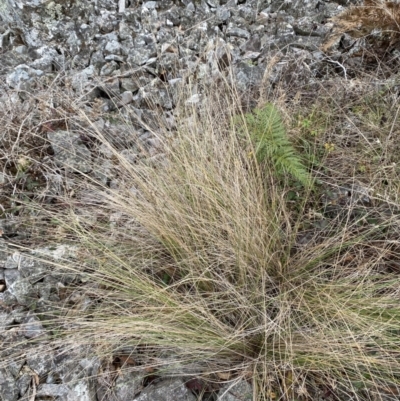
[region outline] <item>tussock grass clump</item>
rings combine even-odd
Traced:
[[[129,349],[137,362],[165,375],[200,375],[209,380],[243,377],[252,381],[257,399],[313,399],[320,394],[333,394],[343,399],[356,392],[361,398],[399,385],[400,320],[399,289],[396,268],[386,268],[399,254],[395,228],[399,221],[393,216],[371,225],[353,215],[351,209],[341,217],[324,220],[323,230],[315,230],[315,240],[301,247],[297,242],[308,211],[306,207],[311,191],[311,179],[288,137],[283,140],[301,173],[283,168],[277,172],[277,161],[263,162],[276,156],[265,143],[260,161],[260,141],[254,119],[242,113],[235,92],[229,88],[221,97],[210,91],[198,106],[179,105],[175,127],[148,128],[152,146],[136,138],[134,130],[127,137],[138,142],[128,153],[112,142],[83,113],[80,118],[87,120],[91,137],[108,150],[117,177],[111,185],[102,184],[95,176],[85,175],[80,188],[89,202],[85,205],[79,193],[64,201],[63,212],[51,215],[67,235],[78,240],[81,251],[78,264],[64,266],[85,276],[85,294],[92,302],[65,314],[57,320],[57,334],[70,344],[95,343],[101,352]],[[293,205],[286,200],[290,181],[281,179],[282,174],[290,173],[303,184],[304,202],[293,213]],[[283,137],[283,123],[276,116],[277,105],[268,108],[274,115],[264,119],[265,124],[273,120],[269,141],[273,147],[277,135]],[[90,206],[90,215],[79,212]]]

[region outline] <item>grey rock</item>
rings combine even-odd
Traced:
[[[244,19],[247,23],[251,24],[255,22],[257,15],[257,10],[253,7],[243,5],[239,7],[239,16]]]
[[[54,158],[57,165],[66,169],[66,170],[70,170],[85,173],[89,172],[92,168],[90,163],[91,155],[89,150],[83,143],[79,134],[68,131],[54,131],[47,134],[47,135],[54,152]]]
[[[44,329],[42,324],[36,316],[32,315],[26,318],[22,325],[21,330],[21,334],[23,334],[26,338],[30,339],[42,336],[46,333],[45,329]]]
[[[14,252],[13,254],[8,257],[5,263],[5,269],[18,269],[21,257],[21,254],[18,252]]]
[[[194,24],[194,14],[196,9],[193,3],[190,2],[187,6],[182,12],[181,10],[180,21],[180,25],[183,29],[187,29],[192,27]]]
[[[90,351],[89,347],[80,346],[82,347],[75,347],[74,351],[65,352],[61,352],[55,356],[54,362],[55,366],[54,372],[59,376],[63,383],[72,383],[80,381],[88,381],[86,380],[97,374],[100,365],[99,360],[95,357],[89,357],[87,356]]]
[[[105,63],[106,61],[103,52],[98,50],[99,51],[95,51],[91,56],[90,61],[91,65],[98,69],[101,69]]]
[[[15,322],[16,323],[20,324],[26,318],[27,314],[26,308],[22,307],[24,306],[18,306],[20,307],[13,308],[12,312],[10,314],[13,318]]]
[[[81,51],[73,57],[69,64],[71,69],[79,69],[79,70],[87,66],[89,63],[91,56],[90,52],[86,49],[82,51]]]
[[[36,54],[40,57],[29,64],[33,69],[38,70],[45,72],[52,72],[54,67],[60,64],[62,59],[54,48],[50,48],[49,46],[43,46],[36,50]]]
[[[255,86],[257,87],[261,82],[263,77],[264,71],[260,66],[253,66],[248,64],[244,62],[238,62],[234,67],[234,72],[236,81],[238,88],[244,92],[250,89]]]
[[[109,55],[105,56],[105,60],[108,61],[114,61],[119,62],[121,63],[125,61],[125,57],[123,56],[121,56],[113,54],[111,55]]]
[[[77,400],[82,401],[97,401],[97,399],[94,385],[87,380],[83,380],[69,385],[70,388],[67,394],[66,401],[73,401]]]
[[[13,297],[17,300],[20,305],[28,306],[29,307],[36,301],[37,297],[36,291],[27,279],[18,279],[8,287],[8,290]]]
[[[200,102],[201,98],[199,94],[193,94],[192,96],[188,98],[185,102],[186,105],[190,105],[197,104]]]
[[[20,397],[24,396],[28,389],[32,379],[31,375],[25,373],[17,379],[16,384],[18,388]]]
[[[136,142],[137,138],[134,132],[128,130],[124,124],[113,124],[106,128],[104,134],[107,139],[111,145],[116,147],[121,146],[128,147],[134,145]]]
[[[77,347],[74,352],[62,353],[56,356],[54,360],[55,365],[53,371],[61,380],[65,387],[65,394],[63,400],[68,401],[73,401],[77,400],[81,401],[96,401],[96,390],[94,385],[95,380],[91,378],[97,375],[100,364],[97,358],[85,358],[84,356],[88,353],[89,349],[82,347]]]
[[[216,8],[220,5],[220,4],[219,0],[206,0],[208,5],[211,7]]]
[[[26,358],[27,360],[27,364],[37,375],[41,376],[51,371],[54,367],[54,358],[50,350],[43,353],[38,353],[33,350],[29,350]]]
[[[0,395],[2,401],[15,401],[18,399],[19,391],[18,387],[14,378],[12,374],[8,371],[4,369],[0,369],[0,380],[1,388],[0,386],[1,391]]]
[[[210,69],[212,75],[217,76],[219,72],[227,68],[232,62],[234,56],[232,50],[232,45],[228,44],[221,38],[217,38],[216,40],[210,41],[208,47],[215,49],[207,52],[207,62]]]
[[[261,54],[260,52],[249,51],[244,54],[242,59],[245,60],[257,60]]]
[[[241,38],[248,39],[250,38],[250,33],[246,30],[241,28],[235,27],[228,27],[226,31],[226,34],[229,36],[233,36]]]
[[[153,137],[151,138],[147,138],[145,142],[145,144],[148,148],[159,149],[161,148],[161,142],[159,138]]]
[[[134,398],[134,401],[195,401],[196,398],[185,385],[183,379],[172,379],[168,380],[165,380],[155,385],[151,385],[145,388],[138,397]]]
[[[114,99],[108,98],[110,99],[104,98],[103,98],[98,101],[98,110],[99,110],[103,113],[109,113],[115,111],[117,107]],[[113,97],[117,96],[116,95],[116,93],[108,92],[108,96]]]
[[[126,369],[122,369],[120,373],[115,382],[114,391],[115,396],[117,397],[118,401],[129,401],[142,390],[142,383],[145,376],[145,371],[130,371]]]
[[[7,306],[15,305],[17,302],[17,300],[15,296],[11,293],[9,289],[8,289],[3,292],[0,293],[0,304],[9,305]]]
[[[7,244],[3,238],[0,238],[0,267],[5,267],[5,262],[9,252],[8,253],[8,248]]]
[[[33,88],[33,84],[35,79],[43,75],[42,71],[32,68],[27,65],[23,64],[15,68],[15,70],[6,77],[6,82],[9,86],[11,88],[23,91],[29,91]]]
[[[117,62],[113,61],[105,63],[100,70],[100,76],[110,76],[114,71],[118,69],[119,66]]]
[[[240,382],[232,383],[228,383],[219,390],[217,401],[253,401],[253,393],[252,386],[247,382],[243,380],[238,381]]]
[[[84,90],[89,88],[92,83],[96,73],[95,69],[96,68],[92,65],[75,74],[70,78],[70,82],[73,89],[79,93],[83,92]]]
[[[104,158],[108,158],[109,159],[113,157],[114,153],[113,149],[108,145],[106,143],[102,143],[98,148],[98,150],[102,156],[102,161]],[[99,120],[97,123],[99,122],[101,125],[101,123]],[[104,124],[104,121],[103,122]]]
[[[105,92],[111,97],[115,97],[119,95],[120,93],[120,85],[118,77],[113,79],[108,79],[105,83],[101,85],[101,89]]]
[[[180,62],[179,61],[178,54],[174,53],[163,53],[158,59],[158,71],[163,75],[164,79],[170,80],[176,78]]]
[[[152,57],[146,61],[146,68],[150,70],[151,69],[155,74],[155,70],[157,63],[158,57],[156,56],[154,57]]]
[[[13,324],[14,320],[13,316],[7,313],[0,313],[0,334],[7,329]]]
[[[76,246],[65,244],[59,244],[56,246],[47,246],[33,249],[31,252],[34,257],[44,260],[59,261],[69,259],[74,259],[76,255],[78,249]]]
[[[7,366],[8,371],[15,377],[13,378],[18,378],[22,367],[25,363],[25,359],[21,358],[15,358],[10,361],[9,362]]]
[[[130,50],[128,54],[127,61],[127,62],[132,64],[134,65],[141,66],[147,63],[149,60],[157,55],[157,49],[154,43],[150,44],[149,44],[142,47],[138,47],[131,49]]]
[[[15,252],[7,258],[5,266],[8,269],[17,269],[20,273],[22,278],[26,278],[29,282],[33,283],[43,278],[49,271],[49,265],[39,260],[35,260],[31,255],[25,254],[19,252]]]
[[[211,11],[209,6],[206,2],[205,0],[201,0],[200,4],[197,4],[196,10],[197,16],[200,19],[205,19],[210,17]]]
[[[54,283],[45,282],[35,283],[34,287],[39,296],[41,300],[46,301],[50,299],[51,297],[51,293],[54,292],[56,287]]]
[[[129,78],[127,78],[125,82],[121,80],[121,85],[123,90],[129,90],[133,92],[137,91],[138,89],[146,86],[152,82],[154,78],[154,76],[146,72],[139,72],[141,73],[134,74]],[[129,85],[130,89],[125,85]]]
[[[121,90],[126,91],[134,92],[139,89],[140,85],[139,87],[137,83],[134,79],[130,78],[121,78],[120,81]]]
[[[143,3],[142,7],[148,9],[148,10],[152,10],[158,8],[158,6],[157,1],[148,1],[144,3]]]
[[[175,78],[168,81],[168,85],[169,94],[173,103],[177,104],[182,95],[182,86],[184,82],[181,78]]]
[[[133,30],[130,24],[129,24],[124,20],[122,20],[119,25],[119,32],[118,36],[120,40],[124,41],[132,39],[133,31]]]
[[[27,54],[22,54],[18,52],[14,49],[6,52],[2,54],[0,66],[0,72],[2,75],[11,73],[17,66],[22,65],[28,65],[33,59]]]
[[[38,397],[53,397],[51,398],[59,397],[63,400],[66,400],[66,398],[70,390],[69,389],[65,384],[49,384],[45,383],[40,385],[39,386],[36,393],[37,398]]]
[[[163,16],[169,21],[171,22],[171,26],[176,26],[180,25],[181,20],[180,9],[177,7],[175,6],[165,12]]]
[[[105,160],[102,158],[98,158],[95,163],[94,174],[96,179],[103,185],[107,185],[111,179],[113,175],[112,171],[114,166],[113,165],[109,160]]]
[[[227,7],[223,6],[217,9],[215,17],[216,19],[216,23],[219,24],[225,22],[231,17],[231,13],[229,9]]]
[[[120,43],[116,40],[114,40],[107,43],[104,50],[104,53],[108,55],[111,54],[120,54],[121,52],[121,47]]]
[[[261,50],[261,42],[260,38],[258,34],[255,34],[246,42],[241,50],[245,51],[246,52],[250,51],[251,52],[260,52]]]
[[[9,288],[17,281],[21,279],[21,275],[19,271],[16,269],[6,269],[4,272],[4,277],[6,285]]]
[[[166,89],[162,88],[158,88],[157,86],[162,86],[162,82],[158,82],[149,84],[145,87],[139,89],[136,99],[136,103],[138,107],[142,108],[143,107],[154,107],[154,105],[160,106],[166,109],[171,109],[173,106],[172,99],[169,93]]]
[[[133,150],[127,149],[123,149],[120,154],[124,161],[125,161],[132,165],[137,163],[138,161],[138,153]]]

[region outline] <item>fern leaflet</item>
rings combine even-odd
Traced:
[[[263,163],[267,161],[271,161],[275,170],[279,174],[289,174],[305,186],[309,185],[311,181],[310,175],[302,162],[300,157],[291,143],[286,133],[286,130],[278,110],[273,104],[269,103],[261,109],[257,109],[252,112],[245,115],[245,120],[254,146],[256,158],[259,163]]]

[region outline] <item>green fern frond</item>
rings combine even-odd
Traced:
[[[300,157],[291,143],[286,133],[286,130],[279,112],[273,104],[269,103],[261,109],[257,109],[250,113],[245,115],[245,119],[250,136],[253,142],[256,158],[259,163],[271,162],[277,174],[288,174],[307,187],[311,182],[311,178]]]

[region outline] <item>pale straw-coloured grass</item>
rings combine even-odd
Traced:
[[[129,347],[139,364],[150,366],[165,375],[201,375],[206,379],[243,377],[252,381],[257,399],[296,399],[325,390],[335,392],[341,397],[357,391],[368,397],[368,392],[398,385],[400,341],[398,335],[400,317],[399,292],[396,273],[385,268],[385,263],[399,257],[398,245],[392,237],[396,219],[380,221],[377,225],[362,224],[347,211],[344,218],[333,218],[308,246],[298,247],[295,242],[307,212],[287,201],[286,194],[290,181],[279,178],[270,163],[258,164],[236,92],[221,82],[218,91],[205,92],[201,105],[180,104],[176,116],[176,128],[171,130],[161,124],[157,129],[148,127],[151,137],[157,140],[156,155],[144,145],[135,150],[139,155],[134,163],[96,126],[87,114],[80,114],[81,121],[86,121],[86,131],[113,154],[111,158],[117,177],[112,186],[101,184],[94,176],[84,175],[80,188],[91,204],[82,206],[79,193],[64,200],[63,210],[51,213],[52,218],[79,247],[76,262],[61,263],[57,266],[81,274],[86,284],[81,289],[92,303],[62,311],[54,330],[64,344],[93,343],[102,354]],[[310,188],[303,188],[303,209],[312,193]],[[91,211],[88,220],[81,211],[87,206]]]

